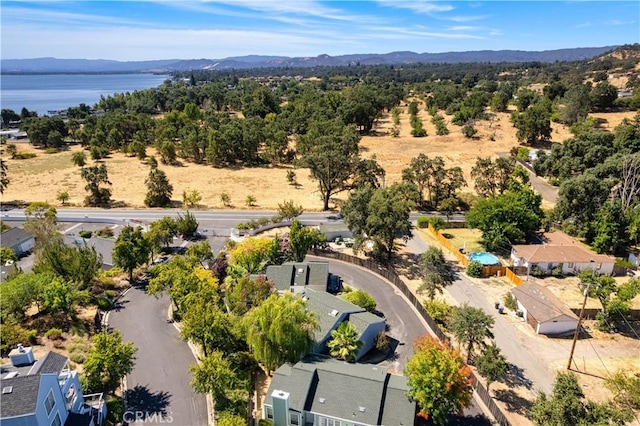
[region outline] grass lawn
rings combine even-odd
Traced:
[[[468,253],[480,251],[484,251],[484,248],[480,245],[479,241],[481,238],[482,232],[476,229],[460,228],[454,229],[446,229],[441,231],[442,235],[450,241],[455,246],[461,248],[465,247],[465,252]]]

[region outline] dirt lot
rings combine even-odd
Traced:
[[[376,136],[363,136],[361,143],[363,157],[375,156],[387,173],[386,184],[401,180],[401,171],[408,166],[411,159],[421,153],[444,157],[448,167],[461,166],[470,185],[465,191],[473,191],[470,175],[470,171],[479,155],[492,156],[507,152],[517,144],[515,136],[516,130],[509,121],[509,113],[497,114],[492,121],[482,121],[475,124],[479,134],[473,139],[467,139],[462,135],[460,127],[450,123],[450,115],[445,118],[451,134],[444,136],[437,136],[430,117],[421,105],[420,115],[429,136],[422,138],[415,138],[410,135],[409,114],[401,114],[400,137],[396,138],[386,135],[392,126],[390,115],[384,115],[378,122],[375,129]],[[222,192],[229,193],[234,208],[245,208],[245,199],[252,194],[257,200],[255,209],[272,209],[285,200],[292,199],[307,210],[319,210],[322,206],[316,183],[311,180],[307,169],[296,170],[297,181],[300,185],[296,188],[287,184],[286,173],[289,167],[272,167],[220,169],[185,162],[179,166],[159,166],[166,172],[170,182],[174,186],[173,197],[177,204],[181,201],[183,191],[198,189],[203,197],[202,204],[209,208],[223,208],[220,198]],[[50,154],[35,149],[26,143],[17,143],[20,152],[37,152],[37,158],[22,160],[6,159],[10,183],[2,197],[3,202],[20,201],[47,201],[56,205],[56,195],[62,191],[68,191],[71,204],[81,205],[86,194],[78,167],[71,164],[71,154],[81,148],[76,146],[65,152]],[[144,182],[149,168],[135,158],[128,157],[120,153],[115,153],[105,160],[113,190],[112,198],[119,206],[142,207],[146,188]],[[596,114],[606,119],[609,127],[613,127],[625,117],[633,117],[633,113]],[[559,143],[569,136],[568,128],[553,124],[552,140]],[[153,155],[155,150],[149,149],[148,154]],[[345,194],[340,194],[338,198],[345,198]]]

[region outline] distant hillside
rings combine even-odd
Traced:
[[[452,52],[438,53],[392,52],[385,54],[356,54],[336,56],[322,55],[314,57],[293,57],[252,55],[219,59],[205,59],[138,61],[123,62],[108,60],[64,59],[47,58],[27,59],[3,59],[0,63],[2,73],[72,73],[89,72],[93,73],[108,72],[169,72],[173,71],[246,69],[253,68],[332,66],[418,63],[513,62],[546,62],[582,60],[593,58],[613,50],[616,46],[563,49],[544,51],[520,51],[516,50]]]

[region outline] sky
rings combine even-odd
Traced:
[[[301,57],[403,51],[436,53],[454,51],[487,50],[544,50],[581,47],[596,47],[640,42],[640,1],[489,1],[355,0],[333,1],[307,0],[157,0],[135,1],[11,1],[1,0],[1,59],[19,59],[40,57],[106,59],[127,61],[163,59],[218,59],[251,54]]]

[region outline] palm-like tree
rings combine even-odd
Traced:
[[[359,340],[358,333],[355,327],[347,321],[345,321],[340,324],[336,330],[331,331],[331,339],[327,344],[330,350],[331,356],[348,361],[354,361],[363,342]]]

